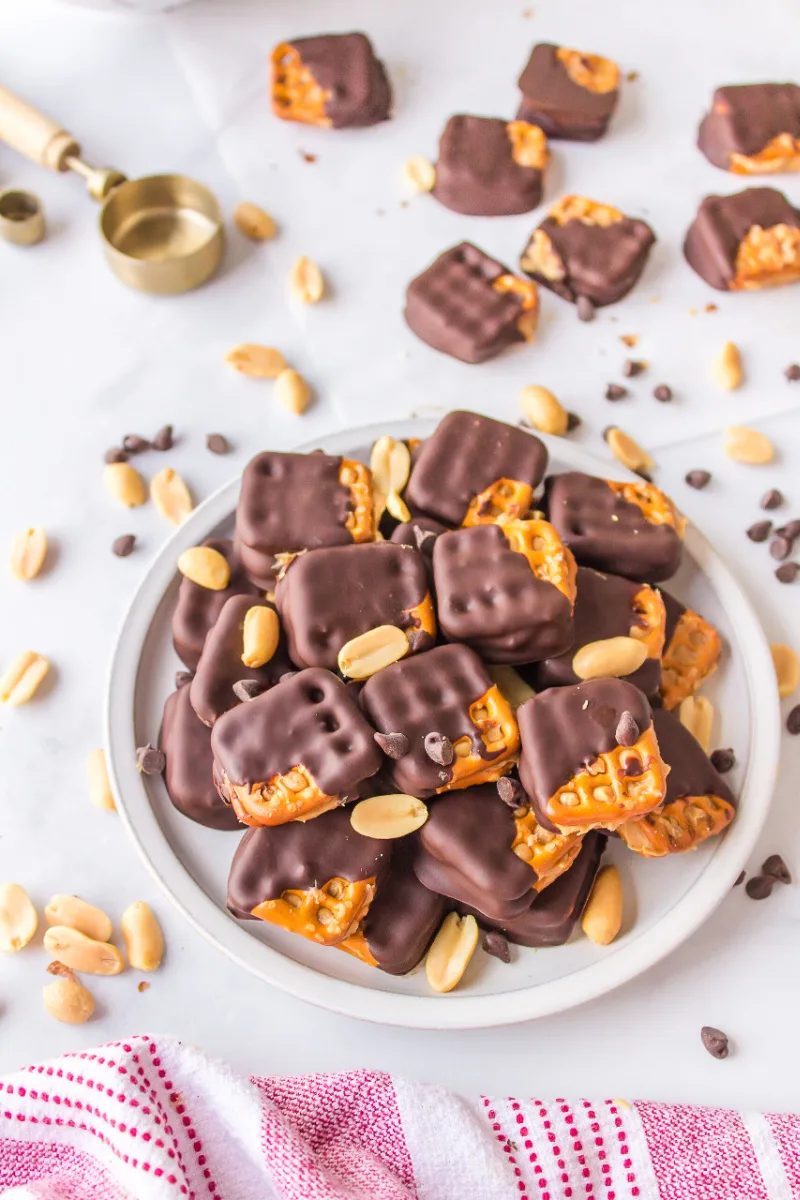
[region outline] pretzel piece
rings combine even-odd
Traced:
[[[493,280],[491,287],[500,294],[512,294],[520,300],[522,310],[517,322],[517,328],[525,341],[532,341],[538,324],[539,308],[538,290],[534,281],[521,279],[510,273],[499,276]]]
[[[800,138],[793,137],[791,133],[783,132],[774,137],[757,153],[750,155],[734,152],[730,154],[728,169],[733,173],[742,175],[786,173],[800,171]]]
[[[287,773],[274,776],[268,781],[256,783],[251,787],[233,784],[223,775],[220,791],[230,802],[242,824],[272,826],[294,820],[307,821],[339,805],[339,797],[325,794],[305,767],[298,763]]]
[[[343,942],[354,930],[366,914],[375,893],[375,876],[362,881],[352,882],[341,877],[334,877],[319,888],[304,890],[286,889],[278,899],[264,901],[252,910],[253,916],[322,945],[333,946]]]
[[[721,653],[722,645],[720,636],[715,628],[694,611],[687,609],[680,616],[668,646],[663,651],[661,693],[665,709],[673,710],[685,699],[695,693],[701,684],[717,667]]]
[[[618,65],[612,61],[601,56],[559,46],[556,52],[556,57],[563,65],[571,80],[577,85],[596,94],[604,94],[618,90],[620,79],[620,71]]]
[[[668,769],[662,761],[653,726],[641,733],[635,744],[629,747],[617,746],[609,752],[602,753],[556,791],[547,804],[547,817],[562,832],[579,829],[585,832],[593,828],[614,829],[633,818],[646,815],[661,804],[666,793],[666,777]]]
[[[553,584],[564,594],[574,608],[576,590],[577,564],[571,552],[563,543],[554,526],[543,519],[507,520],[501,518],[499,522],[512,550],[523,555],[527,560],[536,578]]]
[[[800,281],[800,228],[781,223],[767,228],[757,225],[752,225],[738,247],[735,263],[735,278],[729,283],[730,290],[756,290]]]
[[[536,125],[522,120],[514,120],[506,124],[506,130],[512,149],[512,158],[519,166],[544,170],[549,159],[546,136],[543,130]]]
[[[352,508],[345,521],[345,526],[350,532],[354,543],[359,543],[373,541],[375,536],[374,507],[371,471],[364,465],[358,461],[342,458],[338,476],[340,484],[348,489],[351,498]]]
[[[518,760],[520,744],[518,728],[510,706],[495,684],[469,707],[469,717],[490,757],[486,758],[475,751],[472,738],[464,736],[453,743],[455,755],[452,766],[452,779],[446,784],[436,789],[437,793],[469,787],[482,783],[494,782],[511,770]]]
[[[537,822],[532,810],[523,808],[515,812],[516,834],[511,848],[517,856],[528,862],[537,875],[537,879],[533,886],[537,892],[541,892],[569,869],[580,852],[583,832],[578,830],[556,833],[545,829]]]
[[[376,967],[379,965],[370,950],[362,930],[358,928],[335,947],[351,955],[361,962],[369,966]]]
[[[330,127],[332,122],[326,115],[326,106],[331,94],[317,83],[311,72],[304,64],[299,52],[290,43],[281,43],[275,47],[271,57],[272,73],[272,108],[275,115],[283,119],[323,127]]]
[[[666,615],[665,604],[658,590],[648,585],[643,585],[633,598],[632,605],[638,620],[634,621],[629,630],[629,636],[645,643],[648,653],[648,658],[661,659],[664,650]]]
[[[500,477],[472,499],[461,526],[467,528],[482,524],[494,524],[502,515],[513,519],[530,509],[533,497],[533,489],[529,484],[516,480]]]
[[[644,857],[660,857],[693,849],[705,840],[722,832],[734,818],[734,807],[726,800],[710,794],[699,796],[685,796],[659,807],[652,813],[620,825],[617,831],[630,850]]]
[[[607,484],[616,495],[626,502],[636,505],[650,524],[659,525],[665,524],[673,527],[682,539],[684,535],[687,521],[679,512],[670,498],[658,488],[645,481],[624,483],[606,479]]]

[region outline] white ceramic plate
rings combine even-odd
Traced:
[[[239,491],[238,477],[210,497],[179,527],[153,562],[125,617],[112,660],[107,697],[106,734],[109,768],[120,814],[147,865],[172,902],[213,945],[262,979],[304,1000],[347,1015],[402,1026],[430,1028],[470,1028],[507,1024],[563,1010],[618,987],[664,957],[690,936],[725,897],[755,843],[769,808],[777,766],[780,725],[776,684],[769,649],[755,613],[729,569],[695,527],[687,529],[685,563],[669,588],[706,616],[723,632],[728,649],[707,690],[718,711],[715,745],[734,746],[739,764],[731,782],[740,795],[739,815],[727,834],[694,852],[647,863],[613,840],[606,858],[617,862],[623,873],[627,899],[626,927],[611,947],[599,948],[580,936],[565,946],[538,952],[514,947],[511,966],[478,952],[456,992],[443,996],[431,994],[421,969],[399,979],[261,922],[238,923],[225,909],[226,877],[239,834],[207,831],[173,809],[161,778],[142,777],[135,768],[135,747],[157,740],[164,700],[174,686],[174,671],[181,666],[171,645],[170,621],[178,586],[175,564],[180,552],[211,535],[229,534]],[[326,452],[368,460],[370,443],[387,431],[397,438],[428,436],[436,422],[412,419],[339,433],[323,439]],[[546,438],[553,470],[575,469],[622,479],[633,477],[561,439]]]

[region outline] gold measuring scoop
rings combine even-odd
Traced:
[[[130,181],[115,168],[94,168],[82,159],[80,145],[59,124],[0,86],[0,139],[33,161],[58,172],[74,171],[84,178],[90,196],[102,203],[99,226],[106,257],[114,273],[128,286],[152,294],[167,295],[185,292],[205,282],[217,269],[225,243],[221,209],[214,195],[203,185],[183,175],[157,175]]]

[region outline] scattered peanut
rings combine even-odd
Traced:
[[[402,497],[395,491],[390,491],[386,498],[386,509],[392,517],[401,522],[409,522],[411,519],[411,514]]]
[[[632,674],[642,666],[647,657],[647,648],[643,641],[628,636],[618,636],[587,643],[576,652],[572,660],[572,668],[575,675],[582,680],[587,680],[608,677],[621,678]]]
[[[273,238],[277,232],[277,227],[273,218],[265,211],[257,205],[251,202],[241,202],[234,208],[233,219],[235,225],[243,235],[254,241],[264,241]]]
[[[225,361],[240,373],[252,378],[277,378],[286,368],[287,364],[281,352],[275,348],[256,344],[241,344],[226,354]]]
[[[315,304],[321,300],[324,292],[324,280],[321,270],[315,262],[306,256],[301,256],[294,263],[289,273],[288,284],[290,294],[298,302],[304,304]]]
[[[13,537],[9,566],[11,571],[15,578],[21,581],[29,581],[35,578],[40,572],[44,563],[47,551],[47,537],[43,529],[36,527],[30,527]]]
[[[743,369],[741,355],[736,345],[731,342],[726,342],[712,364],[711,370],[714,381],[719,387],[726,391],[738,390],[743,381]]]
[[[147,493],[144,481],[141,475],[129,462],[116,462],[105,465],[103,479],[107,490],[112,497],[128,508],[138,507],[144,504],[147,497]]]
[[[380,670],[404,657],[409,652],[409,643],[405,632],[396,625],[383,625],[374,628],[352,639],[343,645],[338,654],[338,666],[343,675],[356,680],[367,679]]]
[[[612,453],[624,466],[633,471],[647,471],[653,468],[655,464],[653,459],[639,445],[634,439],[616,427],[611,427],[604,436]]]
[[[421,155],[413,155],[406,160],[403,166],[403,176],[405,183],[415,191],[421,193],[426,193],[432,191],[436,182],[436,170],[434,166],[428,159]]]
[[[792,648],[784,644],[777,643],[770,646],[777,680],[779,695],[782,699],[792,695],[797,689],[800,682],[800,661]]]
[[[161,470],[153,479],[150,486],[150,495],[158,512],[170,523],[177,526],[193,511],[194,505],[188,488],[184,480],[174,469],[168,467]]]
[[[112,933],[112,922],[104,911],[74,895],[64,894],[55,894],[45,909],[45,916],[49,925],[67,926],[77,930],[88,937],[101,942],[108,942]]]
[[[9,952],[17,952],[29,943],[38,928],[38,918],[36,910],[27,893],[21,885],[11,882],[0,885],[0,951]]]
[[[621,877],[616,866],[610,865],[601,869],[596,878],[582,917],[581,925],[585,935],[596,944],[605,946],[611,943],[619,933],[622,924],[623,910],[623,893]]]
[[[196,546],[186,550],[179,556],[177,564],[179,572],[198,586],[214,591],[224,591],[230,583],[230,564],[221,552],[210,546]]]
[[[426,959],[425,968],[427,980],[434,990],[441,993],[449,992],[458,984],[466,969],[478,944],[479,930],[475,918],[471,915],[460,917],[456,912],[451,912],[445,918],[431,946]]]
[[[527,700],[536,695],[534,690],[513,667],[501,665],[492,665],[487,668],[495,684],[514,712]]]
[[[31,700],[50,669],[50,663],[46,658],[32,651],[24,651],[14,660],[0,679],[0,702],[9,704],[14,707],[24,704]]]
[[[679,719],[684,726],[696,739],[708,755],[710,751],[714,718],[714,709],[712,704],[705,696],[698,695],[688,697],[681,702],[679,709]]]
[[[160,926],[150,907],[144,901],[136,901],[127,908],[121,917],[121,926],[126,948],[127,957],[131,967],[137,970],[154,971],[161,965],[164,953],[164,941]]]
[[[73,1025],[84,1024],[94,1013],[94,1000],[90,992],[73,977],[64,977],[57,978],[43,988],[43,996],[44,1006],[49,1015],[61,1022]]]
[[[730,426],[724,430],[723,439],[723,448],[726,455],[737,462],[749,465],[763,465],[772,461],[775,453],[773,444],[766,435],[754,429],[741,426]]]
[[[67,926],[57,925],[49,928],[44,935],[44,946],[47,951],[55,956],[70,969],[84,973],[103,975],[117,975],[124,969],[124,961],[118,948],[112,944],[89,937],[77,929]]]
[[[274,609],[262,605],[250,607],[245,616],[243,630],[243,652],[241,657],[244,665],[255,669],[263,666],[272,659],[278,646],[280,631],[279,619]]]
[[[529,385],[520,392],[520,405],[525,418],[538,431],[562,437],[567,431],[569,418],[567,412],[553,394],[546,388],[536,385]]]
[[[104,751],[102,748],[97,748],[88,755],[86,761],[86,767],[88,778],[90,800],[94,806],[106,811],[116,811],[116,805],[108,774]]]
[[[373,444],[370,457],[370,468],[372,476],[375,517],[377,523],[386,508],[400,521],[407,521],[411,518],[406,506],[400,495],[408,480],[411,466],[410,451],[405,442],[396,440],[388,435],[384,435]]]
[[[279,402],[290,411],[298,415],[302,414],[309,406],[311,399],[311,388],[302,375],[294,369],[286,369],[279,374],[275,386],[275,395]]]
[[[359,835],[385,840],[394,839],[408,835],[421,827],[428,818],[428,809],[423,802],[412,796],[404,794],[389,794],[370,797],[357,803],[351,811],[351,825]]]

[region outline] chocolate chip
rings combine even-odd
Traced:
[[[431,539],[435,539],[437,535],[434,531],[425,529],[414,523],[412,530],[416,545],[419,550]]]
[[[206,441],[206,446],[209,451],[218,455],[223,455],[228,453],[230,449],[229,443],[225,437],[218,433],[207,434]]]
[[[444,735],[437,732],[429,732],[424,739],[424,748],[426,753],[431,760],[441,766],[449,766],[454,761],[454,750],[452,742]]]
[[[760,874],[749,879],[745,886],[745,891],[750,898],[756,900],[762,900],[770,896],[776,881],[772,876]]]
[[[424,629],[415,629],[408,632],[409,650],[412,654],[425,647],[433,644],[429,634]]]
[[[527,803],[527,797],[522,786],[518,781],[507,776],[504,776],[497,780],[497,789],[500,799],[506,804],[513,809],[519,808]]]
[[[725,1033],[713,1027],[705,1026],[701,1030],[701,1039],[704,1047],[713,1058],[720,1060],[727,1058],[729,1054],[729,1038]]]
[[[760,508],[767,510],[771,510],[780,506],[784,500],[782,493],[777,489],[769,489],[762,497],[760,501]]]
[[[104,460],[106,464],[123,463],[128,461],[128,455],[124,449],[120,447],[111,447],[104,453]]]
[[[788,382],[796,382],[800,381],[800,364],[791,364],[786,368],[784,374]]]
[[[800,734],[800,703],[791,709],[786,720],[786,727],[788,732],[792,735],[796,735]]]
[[[194,677],[194,673],[187,670],[178,670],[175,675],[175,685],[176,689],[179,689],[190,684]]]
[[[617,726],[615,736],[617,744],[624,747],[629,747],[635,744],[639,736],[639,728],[632,714],[626,709],[621,715]]]
[[[408,737],[401,732],[384,734],[376,731],[373,736],[375,741],[387,756],[391,759],[396,761],[402,758],[408,754],[410,749],[410,745]]]
[[[156,434],[152,443],[153,448],[158,451],[166,451],[171,449],[174,443],[173,432],[173,425],[167,424],[160,429]]]
[[[687,485],[698,490],[705,488],[712,478],[710,471],[700,469],[696,469],[688,472],[684,479]]]
[[[732,748],[721,748],[713,751],[710,756],[710,760],[716,771],[721,774],[729,772],[735,765],[736,761],[734,752]]]
[[[623,375],[628,378],[635,377],[643,373],[646,369],[647,364],[642,361],[627,359],[623,365]]]
[[[607,385],[605,393],[605,398],[610,401],[618,401],[628,396],[628,391],[624,386],[612,383]]]
[[[743,869],[737,877],[733,885],[734,888],[740,886],[744,881],[746,877],[746,873]]]
[[[778,560],[783,560],[787,558],[791,552],[792,548],[792,542],[786,537],[781,535],[777,535],[770,540],[769,551],[772,557]]]
[[[493,499],[490,497],[485,497],[479,504],[476,511],[478,516],[485,516],[490,514],[493,507]]]
[[[267,685],[260,681],[252,679],[244,679],[236,682],[232,685],[232,689],[237,699],[244,702],[251,701],[264,693],[267,689]]]
[[[761,869],[763,875],[773,878],[777,882],[787,885],[791,883],[791,875],[787,866],[780,854],[773,854],[768,857],[763,864]]]
[[[793,541],[800,537],[800,519],[792,519],[784,525],[777,529],[776,532]]]
[[[573,412],[567,412],[567,432],[571,432],[582,424],[582,418],[577,414]]]
[[[135,434],[128,434],[123,439],[123,448],[130,454],[136,454],[144,452],[151,448],[151,444],[147,439]]]
[[[131,554],[135,546],[136,540],[135,535],[131,534],[127,534],[119,537],[114,540],[111,547],[113,554],[119,557],[126,557]]]
[[[583,322],[592,322],[595,318],[595,307],[590,298],[584,295],[579,295],[576,306],[578,319]]]
[[[800,566],[795,562],[788,562],[783,564],[775,570],[775,575],[779,582],[786,583],[792,583],[797,577],[800,572]]]
[[[673,398],[673,390],[667,385],[662,384],[657,386],[653,391],[653,395],[656,400],[660,402],[670,402]]]
[[[747,529],[746,533],[749,539],[754,542],[759,543],[766,541],[772,528],[772,521],[764,520],[755,523]]]
[[[507,938],[499,931],[494,930],[487,933],[484,937],[482,944],[484,951],[488,954],[496,958],[508,965],[511,961],[510,947]]]
[[[160,774],[164,771],[166,760],[163,752],[149,744],[136,749],[137,766],[140,773],[150,776]]]

